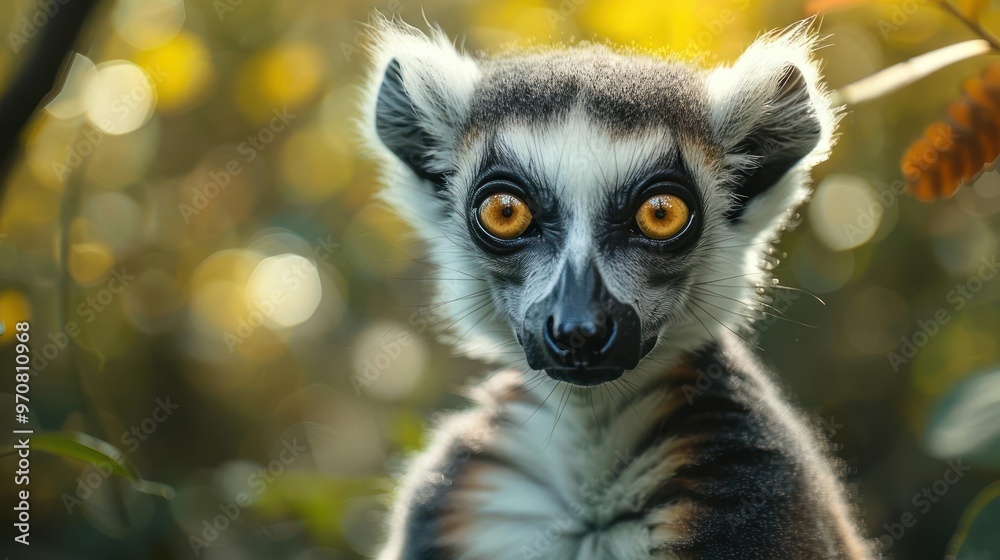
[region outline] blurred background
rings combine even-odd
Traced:
[[[407,453],[419,448],[434,411],[464,405],[455,388],[489,367],[451,356],[428,329],[422,250],[388,211],[373,203],[375,173],[356,140],[357,88],[366,70],[364,23],[375,9],[413,23],[434,22],[470,49],[491,49],[514,41],[555,42],[595,39],[705,55],[706,64],[731,61],[760,33],[821,12],[826,78],[834,89],[916,55],[976,36],[931,1],[713,0],[653,3],[636,0],[378,1],[282,0],[121,0],[101,5],[84,31],[63,90],[32,119],[0,208],[0,362],[9,373],[15,361],[14,324],[30,320],[33,368],[29,427],[41,432],[89,434],[116,447],[142,478],[171,488],[131,483],[91,457],[92,463],[35,449],[31,466],[31,547],[13,544],[14,511],[4,505],[0,550],[14,558],[340,559],[370,557],[377,549],[391,482]],[[996,60],[979,56],[951,66],[891,95],[852,108],[843,119],[834,156],[817,170],[817,193],[778,249],[787,255],[775,269],[782,284],[810,291],[826,304],[797,291],[778,291],[774,306],[813,329],[780,320],[761,323],[761,346],[803,408],[818,419],[844,458],[871,536],[881,538],[895,559],[940,558],[964,545],[960,558],[998,558],[1000,547],[962,540],[968,526],[999,526],[1000,428],[1000,280],[996,275],[1000,175],[991,171],[950,199],[926,205],[902,193],[899,160],[908,145],[960,95],[960,84]],[[0,3],[0,91],[28,58],[23,48],[50,3],[20,0]],[[1000,1],[956,4],[987,29],[1000,30]],[[15,504],[15,457],[0,458],[2,504]],[[15,377],[5,372],[1,386],[2,418],[13,418]]]

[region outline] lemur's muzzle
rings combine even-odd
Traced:
[[[616,379],[628,369],[633,369],[650,348],[643,348],[639,316],[631,305],[620,302],[608,291],[600,275],[594,266],[588,266],[582,271],[577,271],[570,265],[566,265],[550,295],[530,305],[519,337],[524,347],[529,367],[538,370],[543,369],[554,379],[580,385],[593,385]]]

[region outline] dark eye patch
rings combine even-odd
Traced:
[[[469,224],[473,237],[484,251],[495,256],[507,255],[519,252],[539,243],[550,245],[549,250],[558,246],[564,228],[553,187],[546,184],[540,174],[533,172],[529,164],[518,160],[497,138],[493,136],[479,164],[472,187],[468,192],[466,203],[466,211],[470,217]],[[484,239],[476,222],[476,215],[484,199],[497,191],[516,195],[529,209],[534,221],[525,236],[514,240],[498,242],[494,239]]]
[[[507,180],[517,184],[522,190],[525,198],[537,222],[543,227],[552,228],[561,227],[558,199],[555,195],[556,190],[554,186],[547,183],[544,177],[533,170],[528,162],[524,162],[513,156],[510,150],[494,137],[487,142],[487,148],[478,165],[472,187],[468,192],[467,207],[475,204],[480,193],[480,188],[491,180]]]
[[[605,234],[600,241],[603,247],[609,250],[619,250],[632,245],[638,245],[655,254],[675,254],[694,246],[691,242],[698,237],[703,217],[704,202],[679,151],[676,147],[670,152],[652,161],[622,181],[609,193],[601,219],[606,225]],[[691,209],[691,222],[683,238],[659,241],[636,236],[635,220],[636,212],[645,201],[656,194],[668,194],[680,196]]]

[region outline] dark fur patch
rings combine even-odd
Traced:
[[[807,474],[799,454],[778,420],[752,404],[759,389],[747,374],[748,368],[759,369],[759,365],[734,362],[714,343],[691,357],[672,378],[676,391],[685,391],[685,403],[658,421],[643,444],[648,447],[667,437],[697,437],[691,449],[692,462],[678,469],[669,485],[674,491],[662,493],[672,499],[687,499],[697,504],[700,514],[691,519],[690,540],[675,552],[682,558],[841,558],[846,550],[829,529],[835,522],[828,507]]]
[[[402,560],[437,560],[458,557],[457,552],[449,548],[444,542],[441,536],[443,530],[442,523],[447,506],[449,493],[452,489],[452,481],[466,466],[474,451],[467,445],[457,441],[450,451],[446,460],[442,462],[439,474],[435,481],[427,483],[416,489],[420,497],[411,504],[406,529],[406,543]]]
[[[737,184],[736,192],[742,203],[735,206],[727,213],[727,219],[739,221],[745,209],[751,200],[767,191],[817,146],[822,134],[821,126],[809,97],[808,86],[800,70],[790,65],[785,67],[780,79],[778,92],[770,103],[771,111],[757,126],[756,130],[732,151],[736,153],[749,154],[758,158],[758,167],[741,172]]]
[[[375,125],[378,136],[385,146],[411,169],[417,176],[434,184],[440,192],[445,184],[446,178],[445,174],[433,170],[428,155],[435,146],[435,139],[424,129],[420,125],[421,120],[414,107],[403,80],[399,60],[393,59],[387,66],[382,84],[379,90],[375,110]]]
[[[616,133],[624,134],[658,125],[664,125],[698,138],[709,138],[707,112],[704,100],[704,76],[701,71],[680,62],[643,55],[621,55],[604,46],[592,45],[583,47],[498,57],[483,62],[484,75],[473,100],[470,123],[495,127],[508,120],[525,120],[534,123],[559,118],[575,106],[580,106],[592,117]]]

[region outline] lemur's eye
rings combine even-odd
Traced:
[[[523,235],[532,222],[532,215],[526,204],[518,197],[508,193],[497,193],[486,198],[479,207],[479,220],[484,229],[496,238],[504,240],[511,240]]]
[[[647,199],[640,207],[635,217],[636,223],[643,234],[652,239],[659,240],[666,240],[682,232],[690,220],[691,213],[687,204],[679,197],[669,194],[658,194]]]

